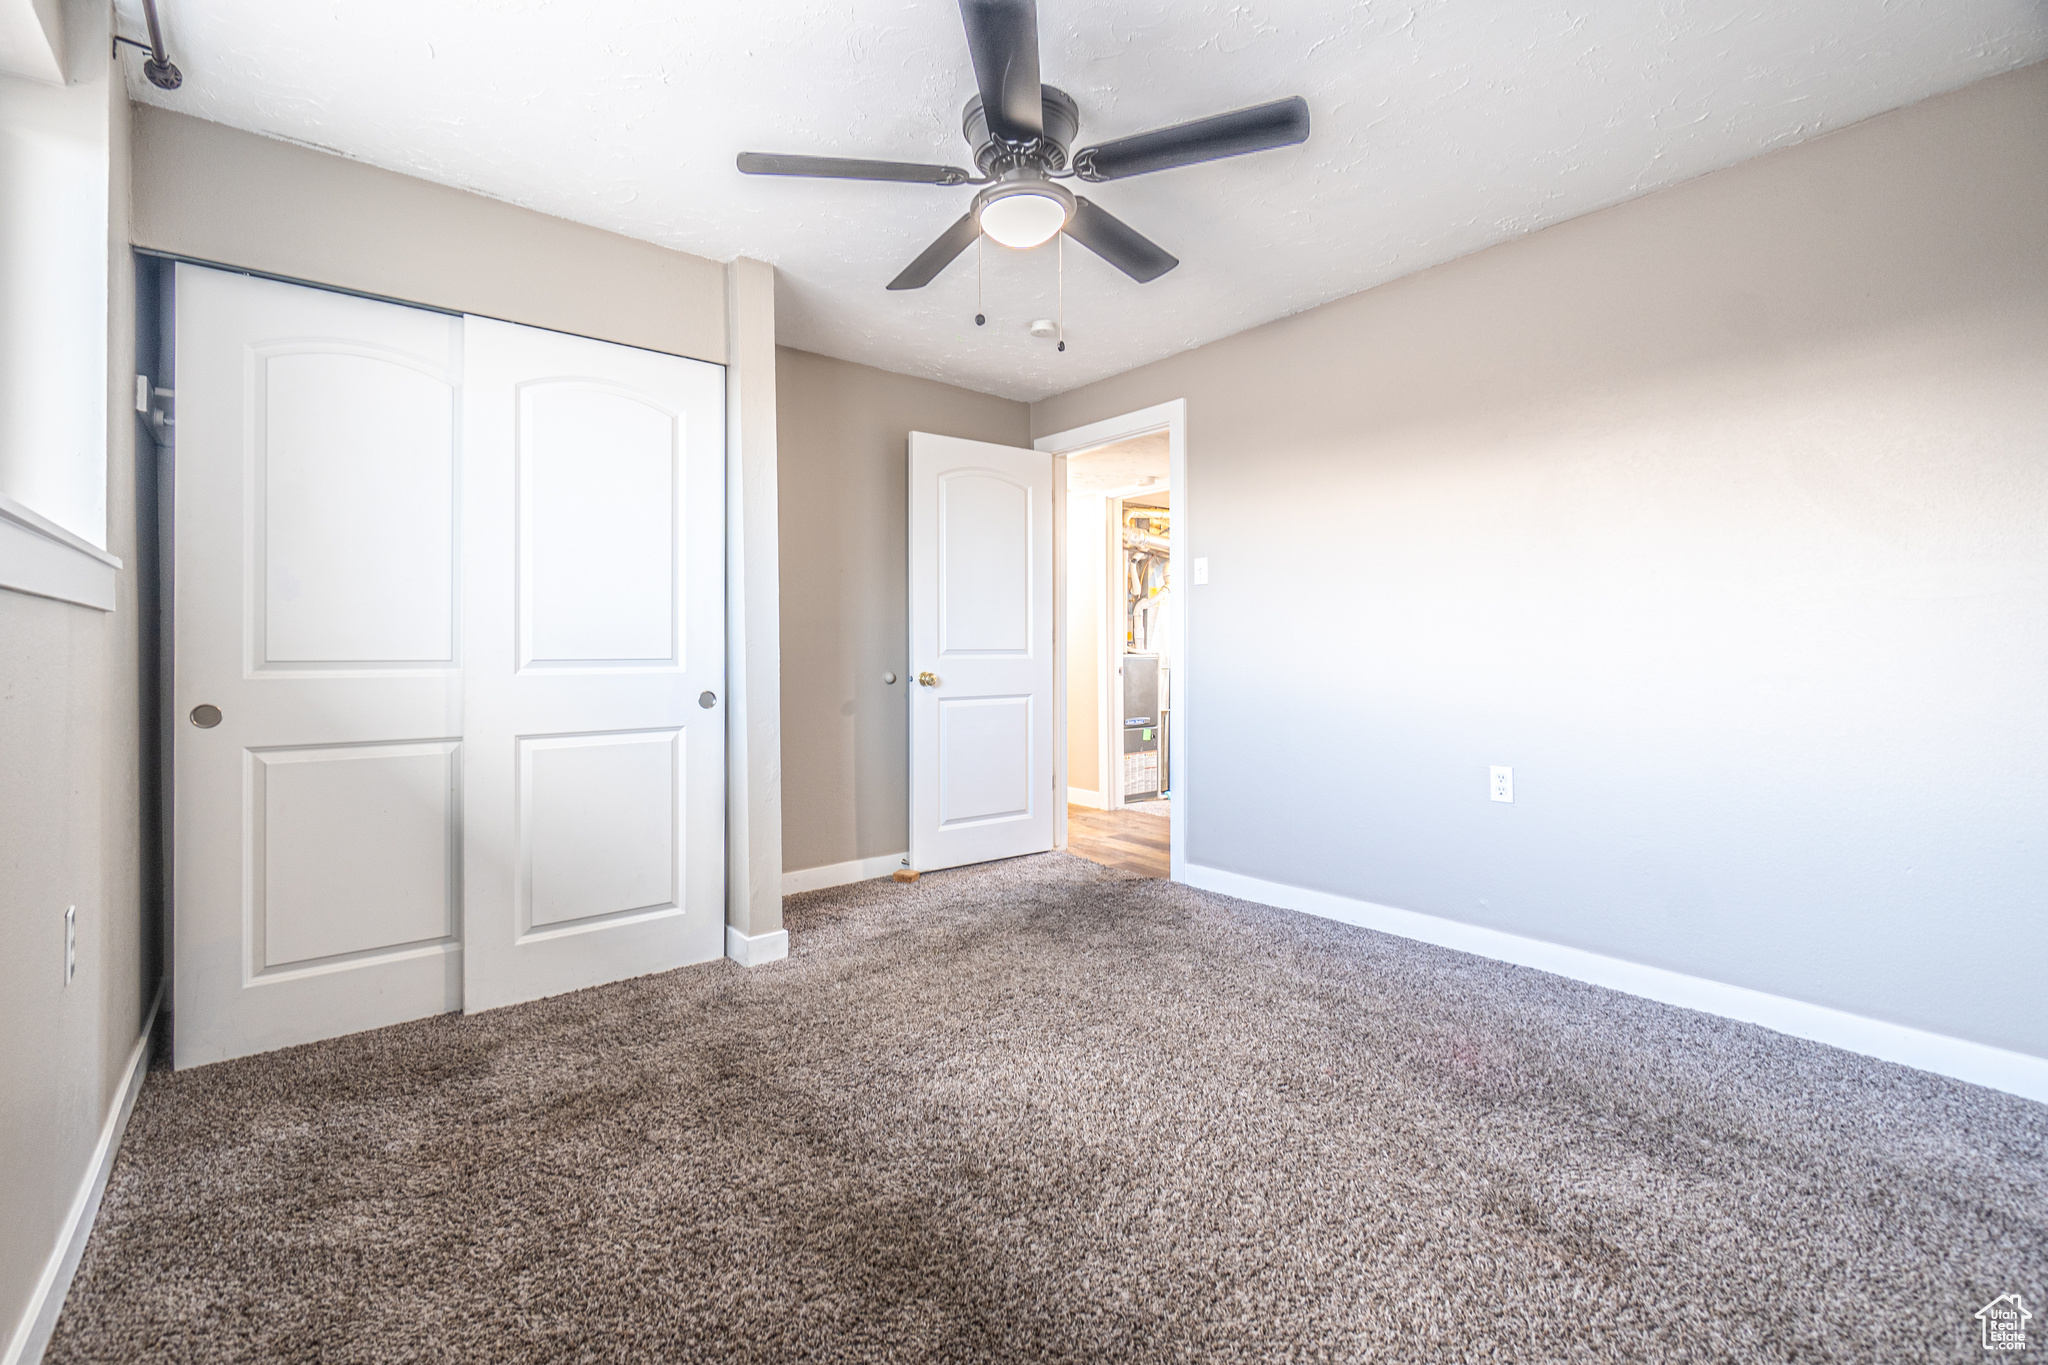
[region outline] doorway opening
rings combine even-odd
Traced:
[[[1179,664],[1171,526],[1174,514],[1170,433],[1163,426],[1066,453],[1066,740],[1068,760],[1068,849],[1079,856],[1148,876],[1169,877],[1172,847],[1174,686]]]

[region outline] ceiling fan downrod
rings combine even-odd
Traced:
[[[176,90],[182,86],[182,74],[178,67],[170,61],[162,38],[155,0],[141,0],[149,35],[148,44],[116,34],[113,41],[115,46],[128,45],[150,53],[143,63],[143,73],[153,86],[165,90]]]

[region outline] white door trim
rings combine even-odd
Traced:
[[[1123,788],[1123,658],[1128,645],[1127,618],[1129,609],[1128,562],[1123,541],[1123,490],[1114,490],[1105,495],[1101,550],[1103,558],[1103,592],[1097,606],[1099,624],[1097,685],[1098,695],[1098,787],[1106,811],[1120,810],[1126,803]]]
[[[1123,785],[1121,661],[1127,641],[1127,564],[1122,537],[1126,498],[1172,492],[1171,483],[1115,488],[1104,493],[1103,554],[1104,573],[1101,599],[1097,604],[1099,630],[1097,684],[1098,809],[1117,810],[1127,805]],[[1177,718],[1178,694],[1176,690],[1168,695]],[[1176,781],[1170,752],[1168,758],[1169,783]],[[1171,686],[1177,689],[1179,675],[1177,658]]]
[[[1052,761],[1054,790],[1064,794],[1072,775],[1068,770],[1067,643],[1068,544],[1067,461],[1063,454],[1055,454],[1052,463],[1051,489],[1052,501],[1052,571],[1053,659],[1054,681],[1052,713],[1053,754]],[[1054,802],[1054,850],[1065,850],[1068,845],[1068,803],[1063,799]]]
[[[1173,637],[1180,652],[1172,682],[1173,714],[1168,739],[1174,817],[1170,822],[1170,877],[1177,881],[1186,881],[1186,815],[1191,787],[1185,736],[1191,719],[1195,651],[1188,627],[1188,607],[1193,581],[1189,558],[1189,504],[1187,472],[1186,400],[1178,399],[1036,439],[1033,448],[1061,456],[1164,429],[1169,434],[1169,485],[1174,501],[1169,529],[1170,554],[1177,573],[1185,573],[1172,596]],[[1065,676],[1058,677],[1059,695],[1064,706]],[[1064,648],[1065,619],[1062,611],[1058,627]],[[1112,780],[1105,790],[1105,802],[1118,787]]]
[[[732,945],[766,938],[782,931],[782,847],[778,464],[777,450],[774,267],[742,256],[726,265],[727,385],[726,563],[727,877],[726,923],[738,936],[728,938],[728,953],[745,962],[764,960],[748,949],[740,959]]]

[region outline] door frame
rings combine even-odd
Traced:
[[[1187,565],[1186,575],[1173,594],[1170,608],[1179,656],[1172,681],[1173,721],[1167,736],[1174,808],[1170,826],[1169,878],[1185,881],[1187,796],[1190,790],[1186,740],[1189,719],[1194,652],[1187,627],[1189,591],[1192,587],[1192,560],[1188,559],[1186,399],[1177,399],[1035,439],[1033,448],[1062,457],[1125,439],[1165,430],[1169,437],[1169,486],[1175,499],[1169,526],[1170,555],[1177,574]],[[1063,756],[1066,704],[1064,573],[1060,573],[1059,606],[1056,616],[1058,712]],[[1056,490],[1064,507],[1064,459],[1057,461]]]
[[[1126,560],[1122,534],[1126,500],[1140,494],[1172,493],[1170,478],[1167,483],[1116,488],[1104,493],[1103,592],[1098,611],[1097,725],[1098,735],[1097,789],[1104,810],[1117,810],[1128,804],[1122,790],[1121,660],[1128,637],[1124,628],[1129,604],[1125,586]],[[1177,689],[1178,671],[1176,667],[1173,685]],[[1167,764],[1171,773],[1171,753]]]

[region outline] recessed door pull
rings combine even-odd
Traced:
[[[192,709],[189,716],[191,723],[198,728],[213,728],[221,722],[223,715],[219,708],[211,704],[200,704]]]

